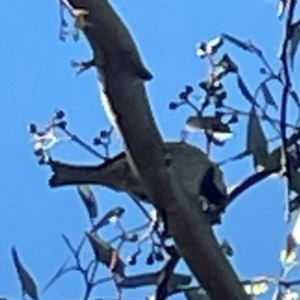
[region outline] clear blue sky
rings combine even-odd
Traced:
[[[91,58],[91,52],[83,37],[75,44],[70,37],[65,43],[59,41],[59,9],[57,1],[42,1],[34,0],[27,2],[12,0],[2,2],[2,17],[0,23],[1,49],[0,62],[2,73],[0,88],[2,113],[0,120],[1,151],[0,162],[1,167],[0,224],[0,295],[20,300],[19,283],[12,263],[10,248],[15,244],[22,259],[42,288],[69,254],[60,237],[61,233],[66,234],[76,245],[89,224],[82,204],[74,188],[51,190],[46,183],[51,174],[47,167],[39,167],[32,151],[31,138],[26,129],[27,123],[36,122],[43,126],[56,109],[64,109],[67,114],[71,130],[88,142],[108,123],[99,99],[99,94],[94,70],[77,77],[70,65],[70,60],[85,60]],[[168,111],[168,103],[173,100],[186,84],[196,86],[207,75],[207,64],[195,56],[196,43],[213,38],[223,32],[245,39],[250,39],[262,49],[274,67],[278,65],[276,57],[282,34],[281,25],[276,16],[276,6],[273,2],[260,0],[202,1],[193,0],[137,1],[113,0],[113,4],[129,26],[150,69],[154,75],[154,80],[147,85],[151,102],[162,133],[166,139],[176,139],[191,110],[185,109],[175,112]],[[228,239],[235,249],[234,264],[243,279],[262,274],[278,274],[280,267],[278,260],[280,250],[283,246],[286,230],[282,220],[284,201],[283,183],[275,179],[270,179],[247,192],[229,209],[218,231],[219,237]],[[41,298],[46,300],[61,299],[79,300],[82,295],[81,279],[75,274],[69,274],[61,280]],[[260,65],[257,59],[229,45],[224,48],[240,65],[242,74],[253,91],[260,79],[258,69]],[[96,162],[95,158],[73,143],[65,143],[57,146],[54,153],[56,158],[77,162]],[[125,196],[98,187],[95,191],[99,201],[100,212],[104,213],[115,205],[131,203]],[[234,184],[253,171],[250,159],[242,163],[233,163],[224,168],[227,184]],[[214,158],[224,158],[241,150],[245,143],[245,127],[241,127],[226,147],[213,151]],[[237,91],[233,79],[228,86],[230,104],[248,110],[249,106]],[[102,286],[95,296],[114,299],[114,291],[109,287]],[[135,225],[137,213],[132,212],[135,206],[131,206],[124,219],[127,226]],[[138,300],[141,293],[135,291],[127,296]],[[87,247],[86,257],[91,253]],[[200,90],[196,89],[196,94],[201,95]]]

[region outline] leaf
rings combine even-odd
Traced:
[[[271,151],[271,152],[269,155],[269,156],[264,165],[264,166],[266,170],[272,170],[275,172],[279,173],[281,170],[281,164],[280,164],[282,153],[281,147],[278,147]]]
[[[246,146],[248,151],[252,153],[254,161],[254,167],[256,168],[259,166],[264,166],[266,162],[269,157],[268,150],[268,143],[262,128],[254,107],[253,107],[250,112],[247,130],[247,144]]]
[[[300,39],[300,24],[298,20],[297,22],[293,24],[291,29],[292,35],[290,39],[290,45],[289,49],[290,63],[291,68],[293,69],[294,64],[294,60],[295,54],[296,54]]]
[[[223,40],[222,37],[218,37],[216,38],[211,40],[207,43],[202,42],[200,43],[199,44],[196,51],[197,56],[201,57],[202,58],[206,57],[208,55],[212,55],[216,53],[220,48],[223,44]]]
[[[223,146],[225,141],[232,137],[234,135],[233,134],[230,127],[228,123],[224,123],[222,122],[220,117],[216,116],[204,116],[198,115],[196,116],[192,116],[187,119],[186,123],[187,127],[187,131],[193,131],[204,130],[207,138],[216,145],[219,146]]]
[[[190,284],[192,280],[191,276],[186,275],[182,274],[174,274],[169,278],[167,286],[168,294],[171,294],[177,292],[180,287],[181,286],[185,286]],[[159,282],[159,279],[158,280]]]
[[[65,268],[69,260],[67,259],[56,272],[45,286],[42,290],[42,293],[46,292],[55,282],[60,277],[64,274],[66,269]]]
[[[70,251],[70,252],[74,254],[75,252],[76,254],[76,250],[72,245],[69,239],[66,235],[62,234],[62,238],[66,244]]]
[[[123,289],[129,289],[148,286],[151,285],[157,286],[160,281],[161,272],[143,272],[142,274],[123,277],[117,276],[113,276],[118,286]],[[192,282],[192,277],[188,275],[176,273],[171,275],[168,281],[167,288],[167,294],[170,295],[177,293],[183,290],[188,285]]]
[[[246,51],[252,51],[252,47],[250,47],[248,43],[243,42],[238,39],[227,34],[223,33],[222,35],[223,39],[228,41],[238,47]]]
[[[125,211],[125,209],[121,207],[117,207],[111,210],[102,217],[96,224],[93,229],[93,231],[96,231],[112,222],[113,222],[114,219],[118,219],[122,216]]]
[[[90,218],[92,218],[92,219],[97,217],[98,211],[96,199],[92,191],[88,185],[78,185],[77,188],[77,190],[88,212]]]
[[[220,166],[232,161],[240,160],[251,154],[250,152],[245,150],[245,151],[242,152],[226,159],[218,163],[219,167]]]
[[[114,273],[119,275],[123,277],[124,275],[125,264],[121,259],[119,255],[117,250],[114,248],[108,243],[101,239],[97,233],[94,232],[86,233],[86,234],[92,247],[97,260],[104,264],[107,267]]]
[[[295,192],[299,195],[300,195],[300,173],[295,171],[291,170],[291,174],[290,178],[289,187],[291,190]]]
[[[252,105],[256,105],[256,101],[255,99],[250,92],[243,80],[241,76],[239,75],[237,75],[237,83],[240,90],[242,94]]]
[[[269,283],[265,280],[260,280],[258,281],[248,281],[243,283],[244,288],[247,294],[249,295],[256,296],[266,293],[269,287]]]
[[[226,74],[227,72],[232,73],[237,73],[238,71],[238,67],[228,54],[224,54],[219,63],[217,64],[224,67]]]
[[[293,228],[291,233],[288,239],[288,243],[286,244],[290,245],[287,247],[287,251],[290,252],[292,251],[290,250],[295,250],[295,252],[298,244],[299,246],[300,242],[300,211],[297,211],[293,216]]]
[[[290,265],[294,263],[297,259],[297,253],[296,249],[294,249],[288,253],[286,249],[284,249],[280,254],[280,262],[284,265]]]
[[[217,52],[223,44],[223,40],[222,37],[218,37],[216,38],[211,40],[206,44],[207,52],[208,54],[213,55],[211,54],[216,54]]]
[[[227,198],[227,194],[225,190],[222,185],[222,178],[218,178],[217,172],[216,168],[212,166],[207,170],[202,179],[202,181],[199,190],[199,194],[200,194],[206,198],[209,202],[209,204],[213,204],[217,206],[224,204]],[[217,180],[220,180],[219,184],[216,183]]]
[[[24,295],[28,295],[33,299],[37,300],[38,298],[37,286],[31,275],[29,273],[24,267],[21,262],[19,258],[16,250],[15,247],[12,247],[12,255],[14,264],[17,270],[17,271],[21,285],[22,291]]]
[[[292,213],[300,208],[300,197],[298,194],[297,196],[290,200],[289,199],[288,208],[289,213]]]
[[[222,244],[220,246],[223,252],[226,256],[232,257],[234,254],[234,250],[233,248],[227,240],[223,240]]]
[[[300,100],[296,91],[292,90],[290,91],[290,95],[294,100],[295,102],[299,109],[300,107]]]
[[[297,246],[298,244],[299,246],[299,232],[298,230],[298,234],[295,235],[294,228],[292,234],[288,234],[286,242],[286,262],[289,263],[293,262],[297,257],[297,252],[296,254]],[[299,223],[300,219],[299,218],[299,213],[298,215],[295,221],[296,221],[294,225],[298,227],[299,227]]]
[[[211,300],[211,299],[207,294],[203,288],[195,287],[188,287],[190,288],[186,288],[182,289],[184,293],[187,300]]]
[[[226,133],[231,133],[231,131],[229,125],[222,122],[219,117],[213,116],[204,116],[198,115],[196,116],[190,116],[186,121],[186,125],[192,130],[211,130],[215,132]]]
[[[266,103],[272,106],[277,110],[278,110],[278,106],[275,101],[266,83],[263,82],[260,86],[261,89]]]
[[[282,18],[286,8],[286,5],[288,1],[286,0],[279,0],[277,15],[280,20]]]

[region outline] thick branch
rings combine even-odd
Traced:
[[[96,55],[101,54],[102,62],[97,64],[104,84],[104,90],[107,96],[128,152],[133,161],[133,163],[155,204],[166,212],[168,224],[180,253],[198,280],[206,290],[211,298],[215,300],[236,300],[249,299],[245,293],[233,269],[221,251],[217,241],[209,224],[201,210],[196,210],[193,205],[196,195],[189,192],[182,182],[172,160],[172,156],[167,153],[165,146],[157,128],[150,108],[143,81],[147,77],[134,43],[127,29],[120,19],[114,12],[107,0],[68,0],[74,8],[83,8],[89,12],[86,18],[87,24],[92,24],[83,28],[83,29]]]

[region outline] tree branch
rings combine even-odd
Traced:
[[[96,57],[96,63],[104,85],[104,91],[107,97],[126,147],[127,154],[140,176],[156,206],[165,211],[168,224],[179,251],[197,279],[206,290],[210,297],[215,300],[236,300],[249,299],[232,267],[222,252],[210,226],[205,216],[201,211],[194,208],[197,195],[190,193],[181,180],[172,160],[172,156],[168,154],[153,117],[146,93],[143,80],[151,78],[143,65],[133,40],[130,34],[107,0],[68,0],[75,9],[81,8],[89,12],[85,17],[86,24],[91,24],[82,28],[86,35]]]
[[[289,161],[288,151],[287,149],[288,143],[286,125],[286,119],[288,99],[289,93],[291,89],[291,80],[289,72],[288,61],[288,48],[292,35],[292,26],[294,11],[296,6],[297,0],[291,0],[288,6],[288,11],[287,16],[285,37],[283,43],[282,48],[282,52],[280,58],[282,62],[283,68],[284,84],[282,94],[280,116],[280,122],[281,120],[280,127],[283,147],[284,153],[284,166],[286,169],[285,175],[287,176],[289,183],[291,179],[290,159]]]

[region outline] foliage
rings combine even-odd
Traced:
[[[181,135],[182,140],[186,141],[190,132],[194,131],[206,137],[206,154],[208,158],[213,147],[226,147],[227,140],[231,138],[236,127],[241,125],[241,119],[246,117],[246,139],[244,147],[241,152],[218,163],[210,162],[210,166],[200,180],[194,176],[199,182],[199,202],[196,207],[206,212],[212,226],[219,223],[228,206],[245,191],[270,175],[275,175],[286,179],[288,183],[288,196],[285,215],[292,227],[286,238],[286,246],[281,255],[282,270],[279,275],[265,275],[242,281],[245,291],[253,297],[260,296],[273,288],[273,299],[298,299],[300,295],[298,290],[299,280],[289,280],[288,274],[298,266],[297,248],[300,242],[300,225],[299,210],[300,206],[299,141],[300,137],[299,118],[294,122],[288,123],[286,119],[288,100],[293,100],[293,104],[300,112],[300,102],[297,92],[293,89],[290,76],[300,38],[300,20],[294,21],[295,0],[286,1],[282,0],[279,4],[279,17],[283,19],[286,29],[280,56],[281,64],[280,70],[274,70],[260,49],[250,41],[243,41],[226,33],[208,42],[201,42],[197,49],[197,56],[208,61],[209,67],[208,77],[197,84],[204,95],[197,101],[193,95],[195,88],[187,84],[178,96],[178,100],[169,103],[170,110],[175,111],[184,106],[192,109],[192,114],[187,117],[185,127]],[[121,222],[127,207],[117,206],[103,215],[99,213],[97,198],[90,186],[86,184],[77,184],[77,191],[87,211],[91,225],[76,248],[65,234],[61,236],[73,257],[73,265],[66,260],[41,291],[45,293],[60,277],[75,270],[82,276],[85,284],[84,299],[90,299],[94,288],[109,281],[114,283],[120,299],[123,290],[152,285],[156,287],[154,296],[158,299],[164,299],[173,294],[181,293],[188,299],[199,300],[209,298],[201,286],[192,285],[193,275],[176,273],[175,268],[180,260],[180,256],[170,236],[163,212],[156,210],[149,211],[144,204],[151,202],[143,187],[136,192],[139,182],[126,160],[124,153],[112,158],[110,155],[113,127],[102,131],[94,138],[92,147],[70,131],[64,111],[57,111],[46,127],[42,131],[34,124],[30,124],[29,131],[35,140],[34,151],[40,164],[50,166],[55,174],[55,161],[50,151],[56,144],[68,139],[78,144],[104,162],[100,165],[83,170],[90,174],[115,163],[121,173],[120,178],[130,179],[123,188],[138,206],[145,217],[145,222],[132,229],[125,228]],[[228,43],[249,54],[256,56],[262,64],[260,72],[264,77],[252,93],[241,73],[240,67],[225,50]],[[252,159],[254,171],[238,185],[224,192],[220,186],[223,184],[221,166],[230,162],[242,160],[249,155]],[[14,246],[12,250],[13,261],[17,271],[23,295],[27,295],[33,299],[39,299],[37,284],[20,259]],[[251,106],[250,110],[246,111],[230,106],[229,94],[226,88],[226,81],[230,76],[235,78],[237,87],[241,95]],[[79,31],[87,25],[84,18],[88,11],[75,9],[64,3],[75,19],[75,24],[71,31],[75,41],[79,38]],[[160,270],[134,275],[126,275],[131,265],[142,264],[141,255],[147,251],[145,262],[149,267],[155,264],[160,266]],[[105,239],[100,230],[113,224],[120,233],[110,239]],[[282,88],[282,97],[278,100],[270,88],[270,82],[278,82]],[[229,242],[225,241],[220,246],[228,258],[235,252]],[[80,73],[93,66],[93,62],[73,63]],[[65,39],[68,25],[62,13],[60,38]],[[82,250],[86,245],[94,253],[88,261],[83,260]],[[268,124],[275,133],[275,137],[268,138],[263,125]],[[105,278],[99,276],[100,265],[107,269],[111,275]],[[130,244],[131,253],[127,259],[123,258],[122,249]],[[150,249],[142,249],[146,241],[150,245]],[[271,144],[274,140],[278,142],[272,149]],[[274,111],[279,113],[279,117],[274,117]],[[136,189],[128,188],[131,183]],[[264,101],[258,101],[261,94]],[[224,51],[219,59],[220,51]]]

